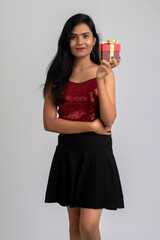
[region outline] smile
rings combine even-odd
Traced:
[[[82,51],[86,48],[75,48],[79,51]]]

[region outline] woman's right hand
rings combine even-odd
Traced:
[[[96,119],[92,122],[92,127],[94,132],[98,134],[107,135],[111,135],[111,127],[104,127],[104,126],[100,118]],[[107,132],[108,131],[110,132]]]

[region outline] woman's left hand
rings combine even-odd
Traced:
[[[112,70],[110,63],[103,59],[101,62],[101,63],[98,68],[97,71],[96,75],[97,79],[104,79],[106,75],[108,75]]]
[[[114,57],[113,59],[113,63],[107,62],[107,61],[103,59],[101,62],[101,66],[100,64],[97,70],[97,79],[104,79],[106,75],[107,75],[113,70],[111,69],[119,65],[120,61],[120,59],[117,63],[117,61]]]
[[[113,63],[110,63],[111,67],[112,68],[117,67],[120,63],[121,58],[119,56],[119,61],[116,60],[116,58],[113,58],[112,62],[113,60]]]

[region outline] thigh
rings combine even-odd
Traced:
[[[100,216],[101,218],[102,209],[93,209],[85,208],[81,208],[80,217],[80,227],[81,231],[87,232],[85,231],[91,231],[97,228],[98,226],[99,228]]]
[[[78,224],[79,226],[80,214],[80,208],[76,207],[72,208],[69,207],[71,206],[67,206],[68,213],[70,225],[77,225]]]

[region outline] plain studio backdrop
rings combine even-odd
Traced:
[[[114,211],[103,209],[100,224],[100,228],[102,240],[160,240],[160,234],[160,178],[159,174],[160,164],[159,144],[160,140],[160,113],[159,83],[160,42],[159,24],[160,20],[160,4],[158,0],[112,1],[77,1],[29,0],[25,1],[19,0],[0,0],[0,7],[0,101],[0,126],[1,130],[0,137],[0,240],[50,240],[54,239],[61,240],[69,240],[69,221],[66,207],[62,207],[57,203],[49,204],[43,203],[50,166],[57,142],[58,133],[48,132],[43,129],[43,102],[41,86],[45,81],[47,67],[57,50],[58,40],[64,25],[68,18],[77,13],[89,14],[95,23],[101,41],[117,39],[121,42],[121,62],[119,66],[113,69],[116,81],[116,95],[117,117],[112,127],[113,149],[121,179],[125,203],[125,208]]]

